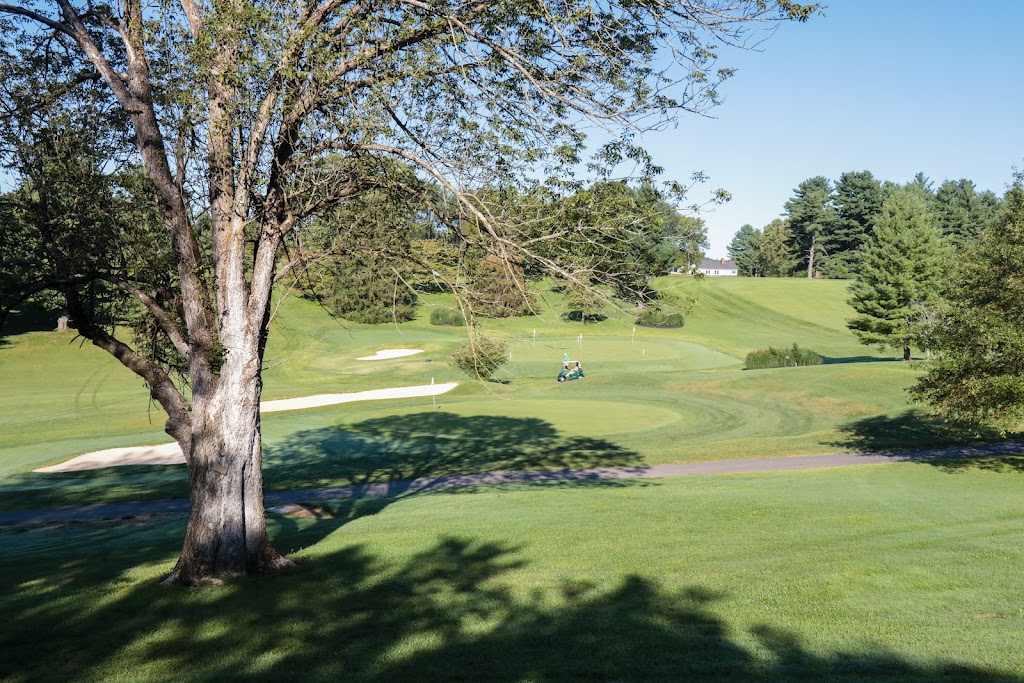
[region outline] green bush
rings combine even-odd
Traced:
[[[508,360],[508,345],[505,341],[476,334],[472,341],[459,349],[452,355],[452,362],[470,377],[481,379],[490,379],[498,368]]]
[[[680,328],[684,326],[685,320],[682,313],[666,313],[655,308],[649,308],[640,312],[636,319],[636,324],[644,327],[665,328]]]
[[[376,324],[408,321],[414,319],[417,296],[405,283],[397,279],[388,267],[388,262],[375,262],[371,264],[354,256],[344,256],[331,264],[333,278],[330,284],[334,289],[328,301],[332,310],[338,315],[352,321],[367,324]]]
[[[431,312],[430,321],[431,325],[444,326],[466,326],[466,320],[461,311],[449,308],[437,308]]]
[[[746,369],[759,369],[816,365],[821,364],[822,360],[819,354],[809,349],[802,349],[794,343],[791,349],[769,347],[765,349],[760,349],[749,353],[746,358],[745,365]]]

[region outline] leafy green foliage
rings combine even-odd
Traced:
[[[867,170],[858,172],[844,172],[835,184],[834,205],[836,209],[836,216],[830,240],[830,258],[822,270],[828,277],[841,278],[854,277],[859,270],[860,251],[872,232],[884,198],[881,183]]]
[[[564,316],[566,320],[584,323],[591,322],[599,322],[607,318],[603,313],[605,300],[600,292],[595,289],[575,284],[566,284],[560,288],[565,300],[565,311]]]
[[[534,296],[527,287],[523,271],[513,263],[505,262],[493,255],[474,261],[470,270],[468,286],[464,294],[474,314],[484,317],[497,318],[516,317],[530,315],[536,311]]]
[[[727,249],[728,255],[737,265],[739,275],[743,276],[754,277],[762,275],[761,250],[761,244],[762,232],[745,223],[737,232]]]
[[[431,313],[429,320],[432,325],[441,326],[448,326],[452,327],[463,326],[467,324],[466,318],[460,310],[446,307],[440,307],[434,309]]]
[[[478,333],[473,333],[470,342],[458,349],[452,356],[452,363],[470,377],[480,379],[491,379],[499,367],[508,361],[509,348],[507,342]]]
[[[801,261],[806,267],[808,277],[817,276],[822,268],[820,260],[827,254],[832,245],[837,216],[832,200],[832,183],[822,175],[802,181],[794,192],[794,196],[785,203],[785,210],[793,236],[793,243]]]
[[[799,263],[799,258],[793,253],[793,233],[785,219],[776,219],[764,227],[759,242],[759,266],[764,277],[783,277],[792,274]]]
[[[965,245],[975,241],[980,233],[996,222],[1000,201],[991,191],[977,193],[973,181],[967,179],[944,181],[936,191],[933,205],[937,223],[942,233],[957,245]]]
[[[795,342],[791,348],[782,348],[770,347],[753,351],[746,356],[745,363],[745,369],[760,369],[820,365],[822,360],[819,354],[809,349],[802,349]]]
[[[636,324],[644,327],[661,328],[680,328],[684,326],[685,322],[684,314],[677,312],[668,313],[653,307],[645,309],[638,314],[636,320]]]
[[[948,246],[935,224],[922,191],[915,185],[891,193],[884,204],[873,235],[865,247],[860,274],[852,286],[850,304],[858,314],[848,321],[848,326],[864,344],[903,349],[905,361],[910,359],[910,346],[914,339],[914,324],[922,308],[927,309],[935,305],[939,299],[940,282],[950,265]]]
[[[965,251],[948,296],[947,307],[933,328],[932,345],[939,355],[912,390],[913,395],[950,419],[974,423],[990,423],[1003,428],[1018,428],[1024,417],[1024,308],[1021,304],[1024,296],[1024,178],[1020,174],[1006,196],[1003,214],[995,224],[983,231],[976,245]]]

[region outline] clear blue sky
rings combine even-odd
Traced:
[[[746,222],[760,228],[781,213],[798,182],[818,174],[836,180],[843,171],[869,170],[878,178],[904,182],[921,170],[938,185],[944,178],[970,178],[980,188],[1003,193],[1015,166],[1024,167],[1024,3],[1016,0],[980,0],[968,3],[945,0],[831,0],[825,16],[814,17],[806,24],[783,25],[757,52],[721,51],[720,64],[740,68],[724,88],[725,102],[711,112],[715,118],[682,117],[677,128],[645,135],[644,144],[672,179],[684,180],[696,169],[711,175],[705,190],[721,186],[733,193],[733,201],[704,215],[709,228],[710,256],[722,256],[737,229]],[[700,199],[700,188],[690,198]]]

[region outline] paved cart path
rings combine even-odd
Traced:
[[[784,471],[902,462],[930,462],[952,459],[1019,454],[1024,453],[1024,441],[995,444],[912,451],[794,456],[626,467],[523,471],[505,471],[420,478],[331,487],[269,492],[264,497],[267,506],[368,497],[396,496],[420,492],[462,487],[491,486],[514,483],[594,481],[735,473]],[[23,511],[0,512],[0,527],[120,518],[132,516],[173,513],[187,513],[189,505],[188,499],[174,499],[88,505]]]

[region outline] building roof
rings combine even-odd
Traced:
[[[712,259],[704,258],[698,266],[698,270],[738,270],[736,263],[730,259]]]

